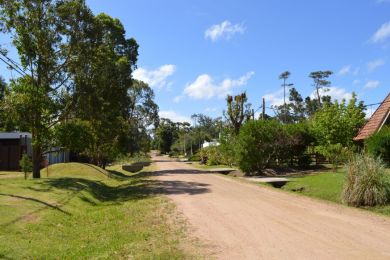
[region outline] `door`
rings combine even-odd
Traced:
[[[5,146],[0,144],[0,171],[5,171],[9,170],[8,167],[9,155],[8,146]]]

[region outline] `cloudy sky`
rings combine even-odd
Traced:
[[[242,0],[238,1],[206,0],[187,1],[179,0],[113,0],[109,1],[86,0],[95,13],[104,12],[121,20],[126,28],[128,37],[134,37],[140,45],[139,67],[133,76],[148,83],[156,91],[156,99],[160,107],[160,115],[178,121],[189,120],[192,113],[203,113],[213,116],[221,116],[224,107],[226,94],[236,94],[246,90],[253,107],[259,108],[262,96],[266,99],[267,106],[279,104],[283,101],[283,93],[278,75],[288,69],[292,74],[290,80],[304,97],[313,93],[312,81],[307,77],[311,71],[322,70],[332,70],[335,74],[331,77],[332,85],[328,93],[338,99],[350,97],[353,91],[367,104],[381,102],[390,90],[390,0],[320,0],[316,1],[302,0],[289,1],[275,0],[269,1]],[[1,74],[8,77],[3,65]],[[1,35],[0,44],[5,42]]]

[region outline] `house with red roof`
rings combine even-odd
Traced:
[[[390,92],[387,96],[365,125],[362,128],[354,139],[354,141],[358,142],[362,142],[368,138],[372,135],[378,132],[386,125],[390,125]]]

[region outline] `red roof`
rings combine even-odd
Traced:
[[[361,141],[366,139],[372,135],[373,134],[380,130],[383,125],[388,117],[390,112],[390,92],[385,99],[374,113],[369,120],[363,127],[359,132],[357,136],[354,139],[354,141]]]

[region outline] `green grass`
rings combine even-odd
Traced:
[[[318,198],[335,202],[341,202],[341,193],[343,186],[344,179],[345,173],[319,173],[321,174],[310,175],[299,177],[288,178],[292,181],[284,185],[283,189],[287,190],[300,189],[304,189],[299,193],[312,197]]]
[[[297,190],[295,193],[324,200],[341,203],[341,195],[346,172],[341,171],[337,173],[332,172],[315,174],[297,177],[289,178],[292,182],[287,183],[282,189],[289,191]],[[390,205],[379,207],[368,207],[364,209],[390,216]],[[390,168],[386,171],[390,174]],[[301,191],[298,190],[303,189]]]
[[[174,205],[158,194],[157,181],[146,178],[144,174],[131,175],[120,170],[120,166],[115,166],[105,171],[90,165],[70,163],[51,166],[49,170],[49,177],[46,177],[46,170],[42,171],[42,180],[24,180],[22,173],[9,173],[0,176],[0,259],[21,259],[25,258],[36,259],[123,258],[140,259],[182,259],[190,256],[186,241],[186,229],[184,220],[176,214]]]

